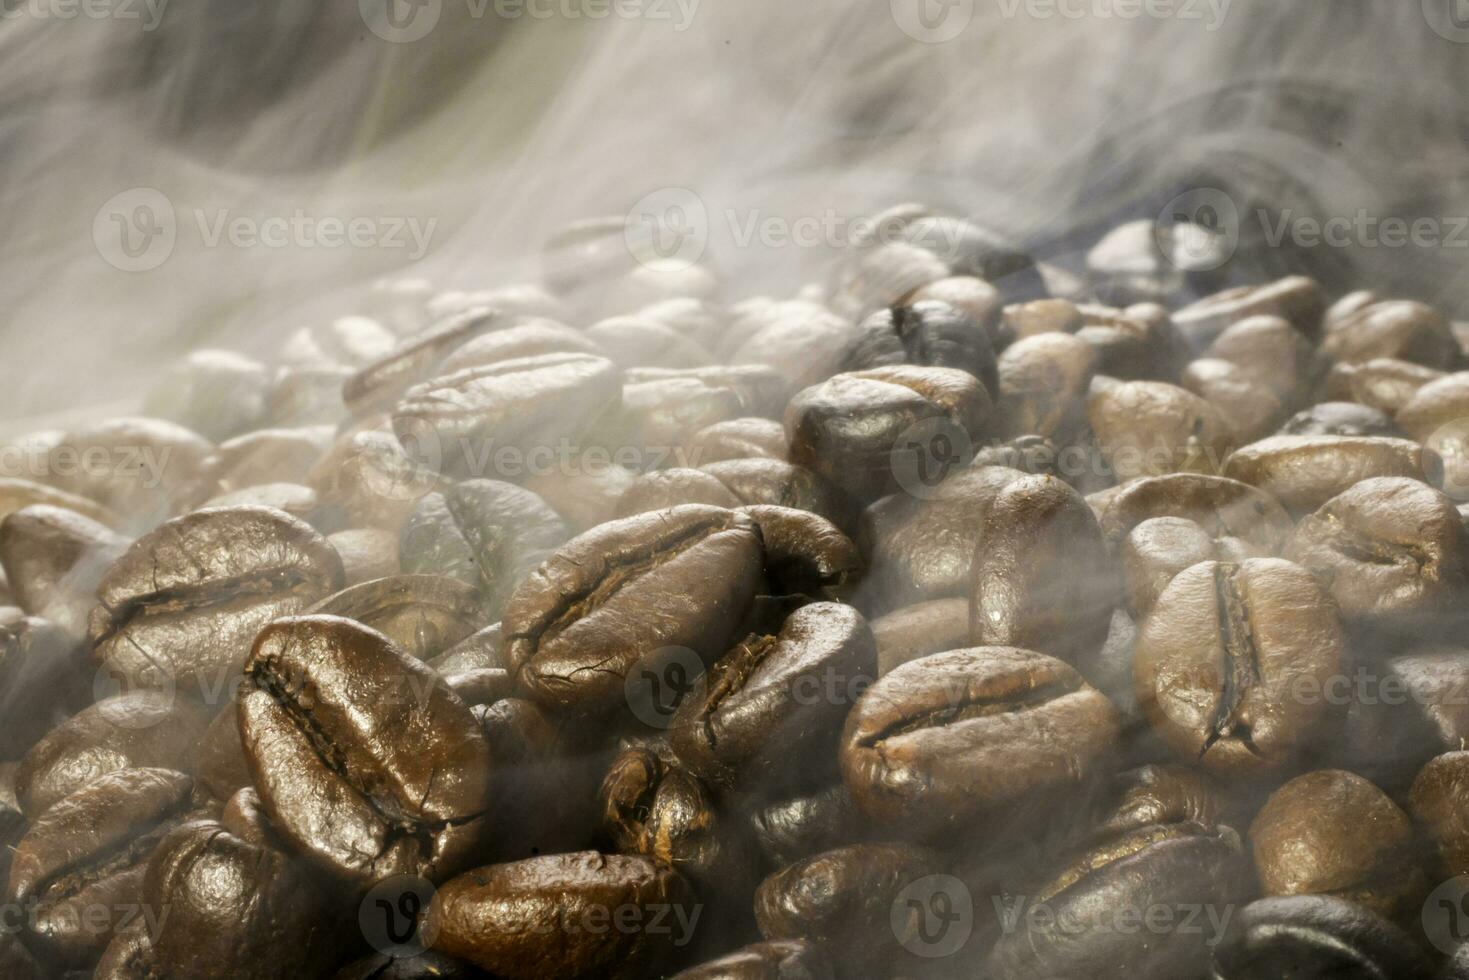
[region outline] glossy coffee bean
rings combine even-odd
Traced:
[[[958,308],[930,299],[875,312],[860,325],[845,366],[846,371],[860,371],[878,367],[906,364],[962,369],[979,378],[989,392],[998,391],[998,373],[991,338],[982,325]]]
[[[508,662],[531,697],[552,708],[578,714],[603,714],[625,706],[625,678],[635,670],[656,668],[671,651],[690,650],[707,665],[726,651],[749,608],[762,579],[763,549],[756,523],[741,512],[691,505],[610,522],[569,541],[523,583],[508,602],[504,622]]]
[[[1092,384],[1087,399],[1087,415],[1101,453],[1120,482],[1140,476],[1157,476],[1175,472],[1217,472],[1230,448],[1230,427],[1212,405],[1185,389],[1162,382],[1137,381],[1121,382],[1099,376]]]
[[[96,661],[113,676],[149,686],[172,683],[193,694],[236,677],[255,636],[273,618],[298,612],[341,587],[343,573],[339,557],[321,535],[303,522],[270,508],[237,507],[198,511],[165,523],[136,542],[107,570],[98,588],[99,607],[93,612],[89,631]]]
[[[532,318],[517,318],[519,322],[475,336],[454,349],[436,368],[437,374],[450,374],[464,369],[513,359],[559,353],[582,353],[595,356],[607,356],[607,351],[588,334],[552,320]]]
[[[590,772],[591,761],[574,756],[575,745],[557,721],[538,705],[518,697],[504,697],[473,709],[492,753],[494,768],[492,775],[495,803],[487,858],[509,861],[585,847],[591,842],[599,814],[594,812],[593,779],[601,777],[602,772]]]
[[[1375,358],[1396,358],[1443,370],[1453,369],[1461,356],[1447,319],[1429,305],[1413,301],[1394,300],[1374,303],[1334,320],[1321,339],[1321,351],[1339,362],[1362,363]]]
[[[1226,429],[1229,445],[1241,445],[1261,439],[1273,433],[1289,413],[1289,404],[1267,387],[1267,383],[1234,363],[1214,358],[1200,358],[1189,363],[1179,377],[1179,385],[1206,402]]]
[[[1298,514],[1310,512],[1363,480],[1374,478],[1410,478],[1436,486],[1442,483],[1443,465],[1437,454],[1409,440],[1378,437],[1310,436],[1276,436],[1239,448],[1226,459],[1222,475],[1264,489],[1289,510]]]
[[[982,647],[941,653],[902,665],[884,676],[862,696],[847,719],[841,753],[842,776],[862,812],[882,827],[904,836],[941,836],[958,828],[977,827],[987,831],[1022,830],[1057,800],[1080,790],[1105,768],[1118,736],[1116,710],[1069,665],[1040,653],[1005,647]]]
[[[1413,830],[1410,818],[1378,788],[1358,775],[1340,770],[1319,770],[1294,778],[1271,795],[1252,822],[1249,834],[1260,887],[1266,896],[1325,894],[1355,901],[1392,919],[1414,910],[1426,889],[1421,871],[1414,865]]]
[[[736,386],[711,378],[681,374],[626,383],[623,388],[621,414],[614,424],[608,424],[603,438],[606,443],[645,447],[649,457],[668,456],[681,463],[696,459],[687,447],[703,429],[735,420],[750,413],[751,408]],[[785,388],[784,379],[779,379],[780,387]]]
[[[1418,773],[1412,784],[1409,800],[1409,810],[1437,852],[1437,867],[1447,878],[1469,874],[1469,818],[1469,757],[1469,752],[1459,750],[1445,753],[1430,760]]]
[[[772,592],[785,595],[802,595],[817,599],[846,600],[857,587],[865,571],[865,564],[857,547],[847,535],[825,518],[811,512],[789,507],[762,504],[742,508],[756,523],[760,530],[767,558],[767,571]]]
[[[46,618],[71,635],[80,638],[86,635],[89,616],[97,601],[95,592],[105,572],[127,547],[128,541],[101,523],[74,511],[47,505],[35,505],[13,512],[0,523],[0,566],[4,567],[17,603],[33,615]]]
[[[1403,434],[1391,417],[1380,411],[1358,403],[1329,401],[1321,402],[1294,415],[1281,426],[1278,434],[1310,436],[1326,435],[1370,437],[1377,436],[1398,437]]]
[[[840,526],[849,525],[852,507],[836,486],[806,468],[767,458],[752,458],[711,463],[699,469],[675,468],[648,473],[637,479],[623,496],[618,505],[619,516],[631,516],[689,503],[735,508],[765,505],[808,511]]]
[[[1363,637],[1355,642],[1355,669],[1327,692],[1331,697],[1348,702],[1344,726],[1334,759],[1341,766],[1368,777],[1393,794],[1404,792],[1417,770],[1435,756],[1461,747],[1469,737],[1469,648],[1451,644],[1407,645],[1395,637]]]
[[[1085,401],[1100,359],[1094,347],[1079,338],[1064,333],[1045,333],[1020,340],[1006,348],[998,360],[999,394],[997,399],[998,433],[1002,439],[1033,434],[1050,440],[1058,446],[1069,446],[1084,433],[1087,425]]]
[[[196,977],[202,980],[274,980],[281,977],[318,975],[340,951],[338,911],[333,908],[333,894],[318,874],[282,852],[235,836],[217,822],[205,820],[182,824],[161,841],[147,869],[143,898],[149,907],[168,910],[151,935],[151,975]]]
[[[199,744],[209,721],[201,709],[185,699],[166,698],[155,692],[137,692],[99,701],[51,730],[25,755],[15,776],[16,797],[27,818],[34,820],[55,803],[110,773],[131,768],[163,768],[191,774]]]
[[[1190,341],[1200,348],[1211,342],[1233,324],[1251,317],[1266,315],[1283,318],[1310,339],[1319,338],[1325,306],[1318,284],[1304,276],[1291,276],[1267,284],[1235,287],[1205,298],[1175,312],[1173,318],[1178,327]]]
[[[1096,823],[1097,833],[1107,836],[1115,836],[1155,825],[1189,823],[1210,829],[1218,826],[1226,808],[1227,798],[1220,785],[1207,774],[1185,764],[1150,764],[1120,773],[1110,783]]]
[[[787,618],[777,634],[749,635],[711,666],[684,697],[669,724],[670,750],[696,774],[717,787],[788,784],[835,773],[823,773],[819,762],[792,773],[791,758],[835,761],[839,733],[851,705],[876,675],[876,645],[866,621],[855,609],[838,603],[824,602],[803,606]]]
[[[1140,828],[1077,855],[1037,888],[1026,902],[1030,910],[1013,929],[1004,929],[987,962],[991,975],[1023,980],[1098,976],[1165,980],[1194,975],[1207,960],[1209,946],[1245,892],[1245,868],[1238,835],[1228,827],[1207,830],[1194,823],[1177,823]],[[1150,909],[1153,917],[1144,927],[1129,924],[1142,922]]]
[[[429,662],[434,669],[446,675],[467,670],[483,669],[508,669],[508,662],[505,657],[503,632],[500,623],[495,623],[476,632]]]
[[[339,526],[382,528],[397,534],[419,499],[439,487],[441,479],[435,469],[410,456],[384,419],[376,419],[366,427],[342,434],[310,470],[308,483],[317,491],[322,506],[340,515]]]
[[[0,760],[17,760],[54,726],[90,702],[91,692],[86,682],[90,675],[85,648],[75,639],[44,619],[25,616],[13,608],[0,608],[0,718],[6,719],[0,727]]]
[[[204,501],[199,507],[208,509],[241,506],[256,506],[277,509],[314,526],[329,527],[335,524],[336,514],[322,507],[316,491],[308,486],[292,483],[268,483],[219,494]]]
[[[1204,352],[1203,357],[1221,359],[1235,364],[1247,374],[1258,379],[1287,406],[1294,406],[1305,399],[1325,374],[1328,364],[1305,335],[1285,319],[1273,316],[1258,316],[1236,322],[1217,337]]]
[[[472,339],[506,324],[506,320],[495,309],[475,307],[451,315],[362,365],[342,386],[342,399],[354,417],[387,409],[411,387],[435,375],[446,358]]]
[[[90,498],[33,480],[13,477],[0,477],[0,520],[15,512],[31,506],[42,505],[64,509],[81,515],[111,528],[122,522],[120,516]],[[64,434],[55,433],[56,440],[60,440]]]
[[[978,444],[988,432],[993,408],[983,384],[970,373],[955,369],[901,365],[847,373],[798,393],[791,401],[784,416],[793,461],[826,478],[860,501],[869,501],[901,489],[894,471],[901,438],[919,423],[952,428]]]
[[[1313,895],[1259,899],[1240,909],[1214,951],[1210,980],[1257,980],[1285,976],[1307,980],[1374,980],[1391,977],[1427,977],[1433,975],[1433,967],[1408,933],[1363,906],[1336,897]]]
[[[356,621],[384,634],[406,653],[419,660],[428,660],[443,653],[487,624],[478,593],[462,582],[446,576],[424,574],[392,576],[350,587],[325,598],[305,610],[303,614],[338,616]]]
[[[1199,562],[1217,560],[1238,562],[1253,557],[1265,557],[1261,549],[1242,539],[1231,537],[1215,538],[1196,523],[1185,518],[1161,517],[1142,522],[1129,533],[1122,546],[1121,555],[1126,580],[1128,608],[1135,619],[1144,619],[1166,587],[1178,573]]]
[[[780,868],[816,854],[860,841],[867,836],[868,823],[857,809],[851,794],[844,783],[837,782],[818,790],[783,799],[753,802],[748,821],[754,843],[769,868]]]
[[[570,976],[633,980],[656,975],[675,953],[691,941],[701,908],[680,875],[643,857],[579,852],[490,866],[466,873],[440,886],[425,919],[424,932],[435,937],[434,948],[508,980],[529,980],[546,976]]]
[[[1112,610],[1119,597],[1119,583],[1095,515],[1078,492],[1056,477],[1027,475],[1002,487],[985,513],[974,558],[970,643],[985,646],[1019,646],[1044,652],[1073,663],[1099,649],[1106,636]]]
[[[68,963],[84,964],[98,957],[117,932],[154,925],[164,909],[142,909],[154,923],[147,922],[139,915],[145,866],[157,843],[185,818],[193,781],[182,773],[161,769],[128,769],[109,773],[63,799],[36,818],[15,849],[5,899],[19,907],[33,907],[29,922],[31,939],[51,956]]]
[[[220,803],[228,801],[239,791],[251,785],[251,775],[240,737],[237,704],[233,699],[220,712],[209,725],[198,748],[197,768],[195,772],[196,786],[200,793]]]
[[[735,318],[730,327],[728,340],[720,347],[730,364],[754,364],[773,368],[783,376],[792,390],[799,390],[825,381],[839,372],[854,330],[851,320],[820,304],[798,300],[770,304],[762,308],[754,308]]]
[[[1409,403],[1420,389],[1433,382],[1447,376],[1444,372],[1394,358],[1375,358],[1362,364],[1341,363],[1334,367],[1325,381],[1325,395],[1359,403],[1395,416]]]
[[[935,653],[961,648],[967,644],[969,629],[969,604],[967,598],[935,599],[902,607],[874,620],[870,623],[877,645],[878,675],[882,676],[905,663]]]
[[[1469,583],[1469,543],[1462,521],[1448,496],[1420,482],[1401,478],[1364,479],[1302,519],[1284,553],[1329,581],[1331,594],[1347,619],[1408,620],[1457,608]]]
[[[484,980],[485,974],[467,963],[439,953],[429,951],[417,955],[398,957],[377,953],[351,963],[332,975],[332,980]]]
[[[204,463],[200,495],[208,496],[272,482],[305,483],[311,467],[331,445],[334,432],[328,425],[314,427],[257,429],[220,443]]]
[[[1344,638],[1333,602],[1307,570],[1286,560],[1263,558],[1240,563],[1207,561],[1180,572],[1158,598],[1141,629],[1135,653],[1135,694],[1157,733],[1181,756],[1216,772],[1238,775],[1280,770],[1324,735],[1333,720],[1332,703],[1323,694],[1329,681],[1344,670]]]
[[[1214,538],[1239,538],[1273,554],[1282,548],[1292,532],[1292,521],[1278,501],[1269,493],[1236,480],[1198,474],[1173,474],[1134,481],[1118,488],[1088,497],[1107,541],[1117,547],[1138,524],[1151,518],[1178,517],[1194,521]]]
[[[259,634],[247,662],[239,709],[240,734],[254,783],[272,822],[293,846],[340,875],[370,881],[407,873],[440,880],[463,867],[482,837],[491,788],[491,754],[476,719],[434,671],[400,650],[386,636],[348,620],[323,615],[278,619]]]
[[[767,941],[808,940],[826,953],[841,971],[878,971],[902,957],[901,936],[892,928],[893,907],[907,887],[938,871],[938,857],[928,850],[908,844],[874,843],[848,846],[819,854],[784,868],[761,882],[755,894],[755,915],[761,934]]]
[[[802,940],[754,943],[711,961],[678,973],[672,980],[832,980],[833,975],[829,961],[815,944]]]

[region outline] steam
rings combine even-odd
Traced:
[[[202,344],[269,356],[291,328],[369,309],[367,284],[389,274],[428,278],[439,289],[480,289],[535,277],[535,248],[559,224],[594,214],[626,214],[641,197],[673,187],[692,191],[708,215],[708,254],[731,300],[817,282],[850,223],[900,201],[919,200],[974,217],[1062,265],[1078,266],[1087,247],[1121,219],[1155,216],[1172,197],[1203,186],[1221,189],[1239,206],[1245,246],[1261,234],[1260,208],[1274,214],[1452,219],[1469,214],[1469,183],[1461,161],[1468,120],[1459,107],[1469,65],[1462,46],[1436,32],[1419,3],[1274,4],[1264,0],[960,0],[928,10],[969,19],[953,41],[923,44],[902,30],[910,0],[833,0],[816,6],[764,0],[525,0],[422,0],[439,18],[423,39],[393,44],[370,31],[359,7],[114,0],[96,17],[63,0],[8,0],[0,45],[4,221],[0,263],[7,301],[3,344],[9,377],[0,397],[5,429],[33,429],[37,417],[81,405],[130,404],[170,357]],[[1459,316],[1469,289],[1455,248],[1286,247],[1254,260],[1243,246],[1237,275],[1304,269],[1340,291],[1358,283],[1435,302]],[[100,208],[136,188],[155,188],[174,210],[173,250],[157,268],[127,273],[105,262],[93,232]],[[367,223],[369,244],[323,245],[330,221]],[[820,226],[819,245],[785,244],[760,230],[772,227]],[[284,245],[262,241],[285,221]],[[234,220],[257,239],[229,237]]]

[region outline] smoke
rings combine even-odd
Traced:
[[[1359,283],[1440,303],[1454,316],[1466,305],[1453,224],[1469,212],[1461,98],[1469,66],[1450,0],[1385,4],[1354,0],[1284,5],[1262,0],[741,0],[380,0],[323,5],[151,0],[5,0],[0,65],[5,361],[10,368],[0,405],[8,429],[74,406],[132,402],[169,358],[194,345],[224,346],[268,356],[291,328],[366,309],[367,285],[385,275],[425,276],[441,289],[486,288],[536,276],[537,245],[562,223],[595,214],[626,215],[642,198],[671,190],[694,195],[725,300],[816,282],[857,221],[897,202],[917,199],[976,218],[1060,264],[1075,267],[1096,237],[1123,218],[1156,216],[1172,198],[1204,186],[1222,190],[1240,210],[1243,275],[1304,267],[1339,291]],[[1302,246],[1297,221],[1299,218],[1438,220],[1443,241],[1434,247],[1370,245],[1358,221],[1346,245]],[[1286,238],[1245,262],[1253,248],[1283,226]]]

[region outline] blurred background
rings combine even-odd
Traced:
[[[1465,165],[1469,133],[1469,2],[1458,0],[1283,2],[1276,0],[822,0],[345,0],[329,5],[226,0],[6,0],[0,37],[0,275],[4,298],[0,416],[9,432],[38,426],[83,406],[132,402],[178,353],[203,344],[270,356],[293,329],[372,309],[370,284],[384,277],[420,277],[439,289],[482,289],[536,278],[540,243],[569,220],[599,215],[625,216],[662,194],[697,203],[721,300],[792,291],[822,278],[852,221],[910,199],[971,218],[1061,268],[1081,269],[1087,249],[1115,224],[1196,205],[1202,188],[1234,205],[1239,245],[1220,282],[1307,271],[1337,294],[1359,285],[1435,302],[1456,319],[1469,307],[1469,178]],[[1336,243],[1311,243],[1300,222],[1338,219],[1354,227]],[[1435,223],[1402,245],[1370,229],[1389,219]],[[819,223],[819,241],[795,243],[755,230]]]

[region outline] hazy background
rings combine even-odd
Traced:
[[[970,216],[1072,266],[1104,228],[1125,217],[1153,215],[1175,195],[1201,187],[1221,188],[1239,205],[1248,236],[1256,208],[1330,216],[1431,217],[1449,234],[1469,213],[1466,173],[1469,3],[1242,0],[820,0],[625,0],[605,17],[609,0],[483,0],[338,0],[327,6],[226,0],[87,0],[6,0],[0,32],[0,273],[4,302],[0,417],[12,431],[49,412],[131,399],[170,356],[195,345],[228,346],[267,356],[289,329],[364,309],[366,284],[385,275],[424,276],[443,288],[490,287],[535,275],[535,249],[551,229],[578,216],[625,213],[643,196],[671,187],[691,190],[709,213],[709,253],[728,300],[818,279],[830,253],[824,248],[739,243],[749,220],[854,219],[914,198]],[[1359,283],[1440,302],[1452,316],[1465,315],[1469,231],[1457,247],[1276,249],[1271,261],[1321,274],[1334,290]],[[243,219],[248,228],[292,219],[358,221],[371,242],[331,247],[297,230],[282,244],[210,238],[222,220]],[[140,232],[172,230],[171,249],[142,254],[143,271],[118,269],[118,214]],[[405,226],[427,233],[422,256]],[[173,216],[148,210],[162,196]]]

